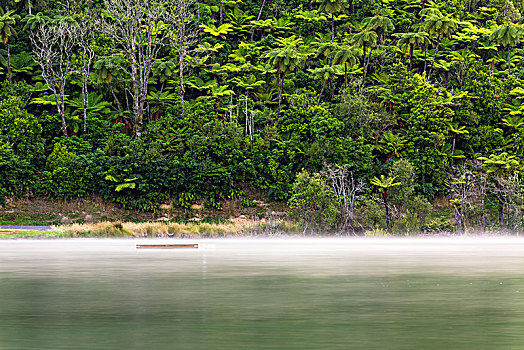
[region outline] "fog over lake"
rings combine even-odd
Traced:
[[[0,241],[0,349],[358,349],[518,349],[524,342],[524,239],[516,237],[472,238],[301,238],[186,240],[22,240]],[[136,249],[136,245],[145,243],[199,243],[199,249]]]

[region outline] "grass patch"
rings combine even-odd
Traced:
[[[165,238],[169,237],[178,238],[193,238],[206,237],[213,238],[235,236],[270,235],[275,234],[289,234],[300,233],[302,229],[299,225],[292,223],[283,221],[269,224],[264,222],[239,222],[230,221],[222,223],[188,222],[187,223],[167,222],[144,222],[140,223],[132,222],[103,222],[92,224],[74,224],[66,226],[60,226],[56,228],[57,234],[61,237],[135,238],[133,237],[154,238]]]
[[[28,238],[47,238],[62,237],[61,232],[51,231],[25,230],[0,230],[0,239]]]
[[[228,201],[227,210],[216,210],[212,208],[205,208],[190,211],[171,206],[166,210],[162,205],[155,212],[145,212],[124,209],[116,204],[97,196],[92,196],[87,198],[64,200],[40,198],[25,199],[7,198],[5,207],[0,207],[0,224],[5,225],[40,226],[47,226],[52,225],[56,226],[63,225],[105,222],[129,222],[146,223],[154,221],[184,223],[191,223],[228,224],[230,217],[238,217],[243,215],[249,217],[263,217],[272,210],[283,211],[282,203],[274,202],[268,203],[260,201],[260,206],[246,208],[238,205],[237,201]]]

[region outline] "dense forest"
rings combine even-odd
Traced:
[[[524,49],[520,42],[524,35],[524,1],[518,0],[309,0],[63,0],[0,0],[0,198],[41,197],[61,199],[100,196],[132,210],[152,211],[165,202],[185,209],[196,203],[220,210],[225,200],[236,200],[248,208],[259,198],[286,203],[294,216],[308,227],[320,227],[351,231],[390,230],[401,232],[478,229],[519,229],[523,224],[523,179],[519,176],[524,150]]]

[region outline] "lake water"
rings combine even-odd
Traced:
[[[70,240],[0,241],[0,350],[112,349],[522,349],[524,342],[524,239],[510,238],[313,239],[245,239],[152,241],[140,240]],[[199,250],[136,250],[135,245],[145,243],[201,243]]]

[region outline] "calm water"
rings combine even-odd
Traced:
[[[129,240],[0,241],[0,349],[293,349],[522,349],[524,345],[524,239],[510,238],[484,239],[266,239],[182,241],[186,243],[199,242],[204,248],[197,250],[136,250],[135,245],[146,241]]]

